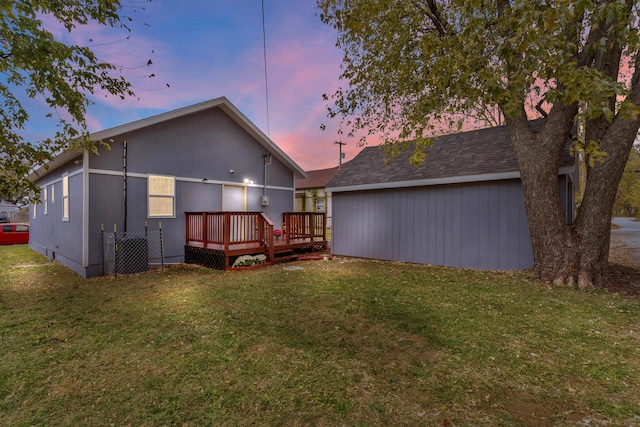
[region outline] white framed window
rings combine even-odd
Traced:
[[[175,217],[175,176],[148,175],[148,217],[153,218],[171,218]]]
[[[37,204],[34,203],[32,206],[33,208],[33,217],[32,215],[33,220],[36,220],[37,218]]]
[[[69,221],[70,219],[69,210],[70,212],[69,199],[69,179],[68,175],[63,175],[62,180],[62,221]]]
[[[325,210],[325,200],[324,198],[320,198],[315,200],[315,211],[320,212],[324,212]]]
[[[47,186],[44,186],[43,189],[43,214],[46,215],[48,214],[48,199],[47,194],[48,196]]]
[[[51,187],[51,195],[50,200],[51,198],[51,203],[55,203],[55,193],[54,191],[55,187],[53,184]]]

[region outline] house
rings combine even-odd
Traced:
[[[519,173],[508,130],[505,126],[439,136],[427,150],[423,164],[417,168],[409,164],[410,150],[406,150],[385,165],[383,152],[377,147],[366,147],[327,184],[327,191],[332,191],[333,211],[332,253],[339,255],[467,268],[504,270],[530,268],[534,263]],[[558,172],[560,197],[569,223],[573,221],[576,172],[574,158],[565,149]],[[530,123],[535,132],[543,122],[535,121]]]
[[[327,213],[327,222],[330,227],[331,221],[331,205],[332,207],[331,193],[326,191],[326,185],[339,171],[339,167],[332,167],[334,168],[306,171],[307,177],[305,178],[296,179],[295,210],[301,212],[323,212]]]
[[[98,156],[79,150],[65,150],[47,165],[33,172],[29,178],[41,188],[41,203],[30,206],[31,235],[29,247],[59,262],[85,278],[102,274],[102,229],[135,232],[162,228],[164,259],[169,263],[183,263],[185,256],[185,220],[187,212],[229,211],[233,212],[256,211],[279,224],[284,213],[292,210],[295,196],[294,179],[306,177],[305,172],[279,148],[226,98],[222,97],[92,134],[92,140],[108,142],[110,149],[100,146]]]
[[[28,213],[26,207],[22,209],[17,205],[4,200],[0,200],[0,222],[27,222],[28,224],[29,218]]]

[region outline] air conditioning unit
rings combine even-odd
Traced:
[[[263,207],[268,206],[269,206],[269,196],[267,195],[262,195],[261,198],[261,204]]]

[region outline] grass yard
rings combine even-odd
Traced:
[[[393,426],[640,425],[640,300],[600,292],[587,294],[567,289],[549,289],[529,279],[525,273],[492,273],[353,259],[291,263],[243,272],[222,272],[188,265],[124,278],[83,279],[20,246],[0,247],[0,426],[132,425],[229,426],[246,425]],[[296,271],[284,270],[294,266],[303,267]]]

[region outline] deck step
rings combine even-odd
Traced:
[[[287,249],[276,249],[274,252],[274,257],[283,256],[289,255],[294,253],[293,249],[289,249],[291,248]]]
[[[277,252],[274,253],[274,263],[278,263],[282,262],[293,261],[297,260],[299,258],[299,254],[294,253],[294,251],[290,249],[289,250],[285,250]]]
[[[274,262],[275,263],[279,263],[298,260],[299,256],[300,255],[294,254],[289,255],[279,257],[275,257]]]
[[[326,252],[313,252],[302,254],[300,255],[299,259],[300,261],[321,260],[328,260],[333,258],[333,255],[329,252],[324,251]]]

